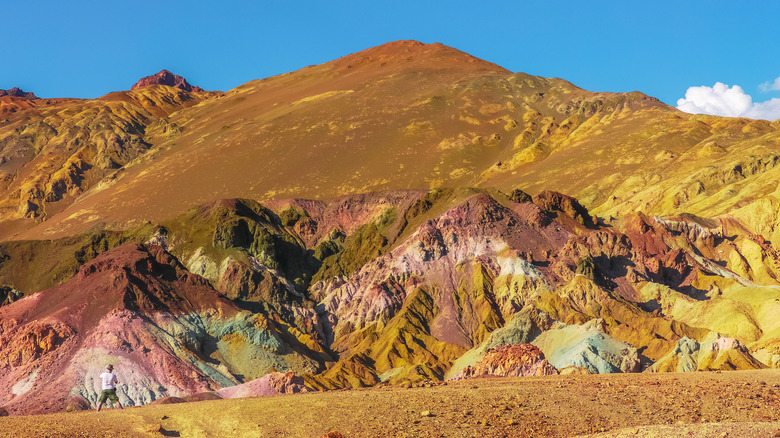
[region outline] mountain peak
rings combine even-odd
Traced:
[[[504,68],[456,49],[440,43],[424,43],[413,40],[399,40],[390,42],[354,53],[333,61],[336,67],[350,69],[356,66],[363,66],[374,65],[378,67],[395,66],[403,66],[432,67],[438,69],[479,70],[507,72]]]
[[[28,99],[37,99],[34,93],[30,92],[25,92],[17,87],[6,90],[0,88],[0,97],[5,96],[9,96],[20,97]]]
[[[175,74],[166,69],[163,69],[157,74],[144,77],[131,87],[131,90],[150,85],[164,85],[174,87],[190,92],[195,91],[204,91],[202,88],[189,84],[185,78]]]

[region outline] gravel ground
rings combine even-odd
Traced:
[[[151,406],[114,410],[0,418],[0,437],[19,437],[178,436],[183,437],[318,437],[330,431],[338,431],[345,437],[558,437],[583,436],[606,437],[652,436],[665,437],[780,437],[780,370],[651,374],[574,375],[531,378],[484,378],[420,387],[391,387]]]

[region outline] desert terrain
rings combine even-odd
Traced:
[[[639,92],[615,93],[588,91],[566,81],[514,72],[442,44],[396,41],[285,74],[251,81],[227,91],[206,91],[165,69],[96,99],[41,99],[18,90],[0,97],[0,408],[0,433],[9,436],[320,436],[332,431],[347,437],[398,436],[770,436],[777,435],[780,347],[780,122],[687,114]],[[98,376],[109,362],[119,370],[122,411],[94,412],[101,389]],[[222,400],[161,403],[218,392]]]
[[[512,378],[495,377],[406,387],[386,386],[365,389],[159,405],[125,409],[0,418],[0,436],[81,437],[148,437],[161,436],[204,437],[240,436],[267,437],[317,437],[336,431],[347,437],[649,437],[774,437],[780,428],[780,373],[773,370],[757,371],[583,375]]]

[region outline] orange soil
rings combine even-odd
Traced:
[[[735,372],[708,372],[677,374],[627,374],[474,379],[427,387],[383,387],[370,389],[150,406],[103,411],[0,418],[0,437],[36,436],[129,436],[172,436],[193,437],[228,436],[317,437],[335,429],[346,437],[519,437],[576,436],[597,433],[601,436],[772,436],[780,426],[780,372],[776,370]]]

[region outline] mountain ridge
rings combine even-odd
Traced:
[[[25,92],[18,87],[14,87],[8,90],[0,89],[0,97],[7,96],[19,97],[27,99],[37,99],[34,93],[30,92]]]
[[[500,67],[442,45],[403,41],[371,48],[318,66],[248,83],[212,100],[208,107],[195,107],[166,118],[161,136],[154,130],[145,130],[144,141],[151,145],[149,156],[171,168],[182,167],[172,155],[180,145],[210,140],[188,148],[188,160],[195,160],[200,170],[192,174],[183,168],[175,179],[146,181],[151,174],[135,166],[143,176],[123,171],[123,180],[112,180],[110,187],[126,186],[123,193],[141,193],[172,185],[192,187],[190,198],[176,207],[179,212],[212,196],[211,189],[203,187],[203,175],[210,174],[209,179],[224,179],[223,166],[236,168],[232,180],[217,197],[243,196],[260,199],[282,196],[318,197],[399,188],[429,188],[436,185],[478,185],[508,187],[521,184],[513,174],[550,154],[549,139],[553,130],[562,131],[553,138],[556,142],[599,111],[643,111],[654,108],[671,110],[654,99],[638,94],[589,93],[559,79],[536,78],[525,74],[513,74]],[[77,213],[63,204],[68,214],[50,214],[40,208],[30,215],[52,225],[46,235],[56,235],[54,222],[74,222],[67,217],[94,217]],[[270,178],[247,165],[258,159],[274,163],[275,175]],[[107,224],[138,220],[114,209],[114,213],[103,212]],[[104,205],[121,204],[117,199],[109,201],[111,188],[90,196]],[[163,218],[162,204],[138,210],[154,214],[141,220]],[[237,161],[217,167],[217,156]],[[382,148],[397,162],[387,167]],[[355,155],[351,165],[339,158],[345,153]],[[301,166],[315,169],[303,175],[295,169]],[[212,120],[208,113],[214,111],[223,114]],[[515,90],[516,97],[506,98],[507,90]],[[144,205],[151,197],[132,201]],[[296,130],[301,121],[311,124]],[[342,135],[347,142],[335,142]]]
[[[286,74],[249,82],[226,92],[200,92],[153,84],[91,100],[0,98],[0,337],[0,386],[13,396],[6,404],[12,413],[38,412],[47,387],[53,395],[45,407],[62,410],[69,393],[78,394],[81,406],[93,406],[98,393],[95,376],[109,359],[135,376],[119,392],[123,404],[134,405],[244,384],[256,388],[281,375],[316,390],[371,386],[426,384],[483,373],[501,374],[545,360],[560,373],[717,370],[780,367],[780,159],[780,122],[685,114],[641,93],[589,92],[563,80],[513,72],[443,45],[400,40]]]
[[[201,92],[205,91],[202,88],[189,84],[184,77],[174,74],[166,69],[164,69],[153,75],[147,76],[142,78],[131,87],[132,90],[151,85],[165,85],[181,89],[188,92]]]

